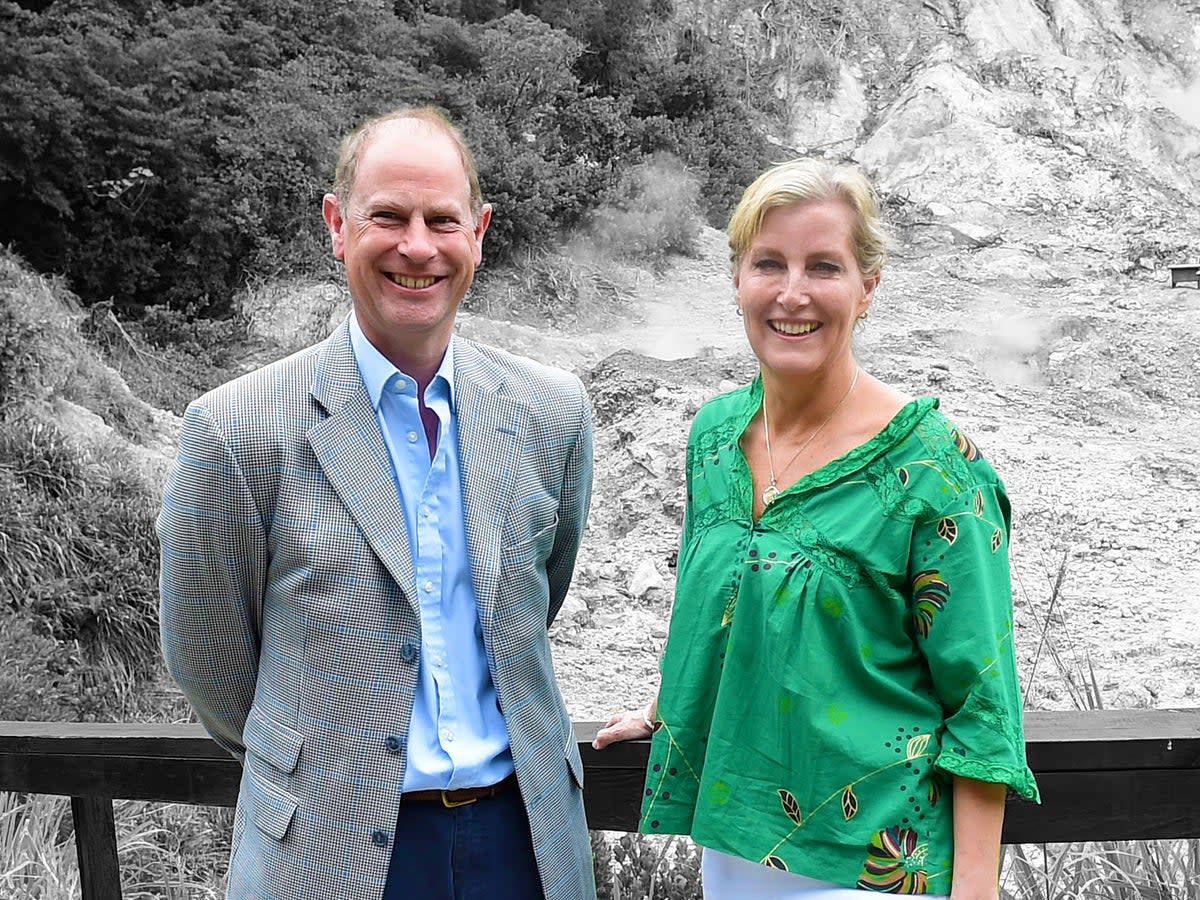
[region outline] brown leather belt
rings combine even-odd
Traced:
[[[401,803],[439,801],[445,808],[453,808],[470,804],[478,800],[495,796],[517,785],[515,772],[494,785],[485,787],[444,790],[435,789],[404,792],[401,797]]]

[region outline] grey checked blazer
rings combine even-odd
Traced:
[[[382,896],[405,768],[404,751],[418,670],[421,632],[410,549],[387,453],[343,323],[327,341],[210,392],[189,406],[158,524],[161,547],[162,644],[167,665],[212,736],[244,763],[227,888],[230,900],[371,900]],[[582,795],[583,770],[568,715],[553,676],[547,630],[567,592],[591,493],[591,411],[583,386],[571,375],[455,337],[455,384],[467,536],[482,632],[530,824],[545,896],[551,900],[581,900],[595,895]]]

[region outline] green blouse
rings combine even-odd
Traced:
[[[1011,511],[1002,483],[973,443],[941,414],[933,397],[913,400],[875,437],[790,486],[754,522],[751,476],[738,440],[762,403],[761,380],[705,404],[693,424],[687,452],[687,508],[669,638],[661,662],[661,686],[641,821],[644,832],[691,834],[700,845],[839,885],[891,893],[950,893],[953,846],[951,775],[1008,785],[1027,799],[1039,799],[1026,759],[1012,636],[1012,607],[1007,548]]]

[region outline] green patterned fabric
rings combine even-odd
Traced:
[[[1008,785],[1029,800],[1039,797],[1025,758],[1020,696],[1015,671],[1008,555],[1009,504],[1000,480],[973,443],[938,412],[935,398],[909,402],[876,437],[793,484],[753,522],[750,472],[737,442],[762,403],[761,381],[710,401],[697,415],[687,449],[688,502],[669,639],[661,663],[662,680],[641,824],[644,832],[691,834],[700,845],[840,885],[884,892],[949,894],[953,851],[951,774]]]

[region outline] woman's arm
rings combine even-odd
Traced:
[[[995,900],[998,896],[999,852],[1007,786],[956,776],[953,780],[954,848],[952,900]]]

